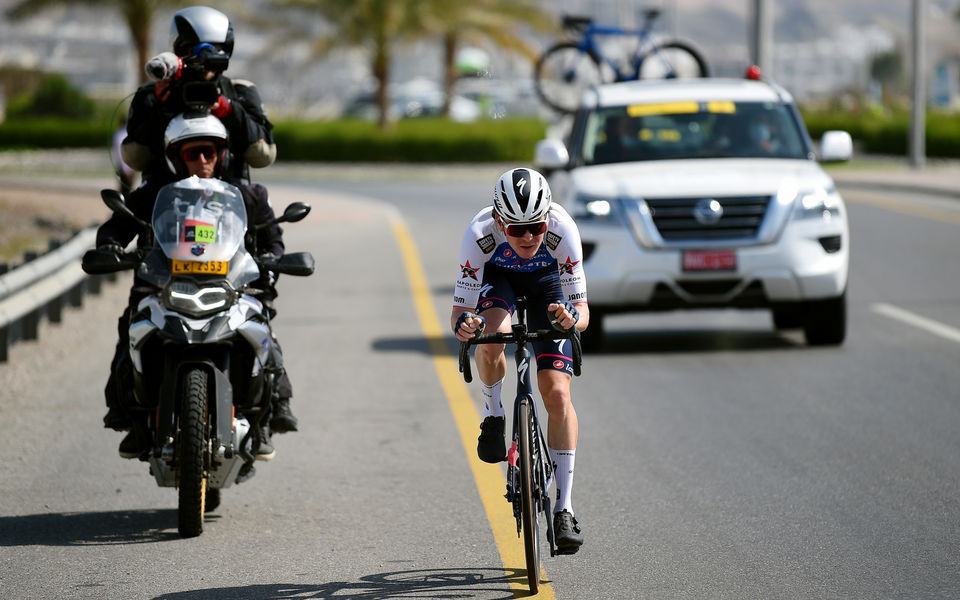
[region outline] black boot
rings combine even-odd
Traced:
[[[298,430],[298,420],[293,414],[290,408],[290,398],[281,398],[276,400],[269,425],[272,433],[284,433]]]

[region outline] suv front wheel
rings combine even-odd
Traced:
[[[846,332],[846,293],[844,292],[841,296],[827,300],[811,301],[804,306],[803,327],[805,338],[808,344],[813,346],[828,345],[839,345],[844,341]]]

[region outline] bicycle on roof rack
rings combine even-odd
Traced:
[[[661,39],[653,34],[652,25],[661,12],[657,9],[643,10],[644,24],[640,29],[627,29],[615,26],[596,25],[591,18],[565,15],[563,19],[563,28],[577,36],[574,40],[562,41],[548,48],[539,58],[535,67],[535,90],[544,103],[562,113],[573,112],[578,107],[583,90],[598,84],[643,79],[709,77],[709,67],[702,54],[691,43],[675,39]],[[625,39],[635,38],[636,46],[629,61],[619,61],[604,53],[598,39],[607,36]]]
[[[532,595],[539,590],[540,559],[539,542],[539,513],[544,514],[547,524],[547,536],[551,557],[557,553],[551,519],[552,515],[548,489],[553,477],[553,468],[549,458],[545,437],[540,426],[531,385],[531,354],[526,345],[530,342],[563,339],[571,339],[574,376],[580,376],[582,357],[579,334],[575,328],[564,332],[552,329],[528,331],[525,318],[526,306],[525,298],[519,297],[516,302],[517,323],[512,324],[510,333],[502,332],[479,335],[466,342],[460,342],[459,369],[468,384],[472,381],[469,347],[478,344],[516,344],[517,391],[513,413],[512,442],[507,454],[508,470],[505,498],[512,504],[519,538],[522,534],[524,544],[528,583]]]

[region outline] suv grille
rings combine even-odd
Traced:
[[[722,207],[722,216],[714,223],[703,223],[695,217],[695,209],[698,203],[708,199],[698,197],[690,198],[645,198],[646,203],[650,209],[655,224],[662,238],[668,241],[745,239],[755,237],[763,219],[772,196],[749,196],[745,197],[716,198]]]

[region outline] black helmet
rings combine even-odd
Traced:
[[[228,17],[216,9],[203,6],[194,6],[179,10],[174,15],[171,23],[170,36],[170,42],[174,53],[183,58],[195,55],[195,48],[200,44],[205,43],[210,44],[223,51],[228,59],[232,54],[234,39],[233,29]]]

